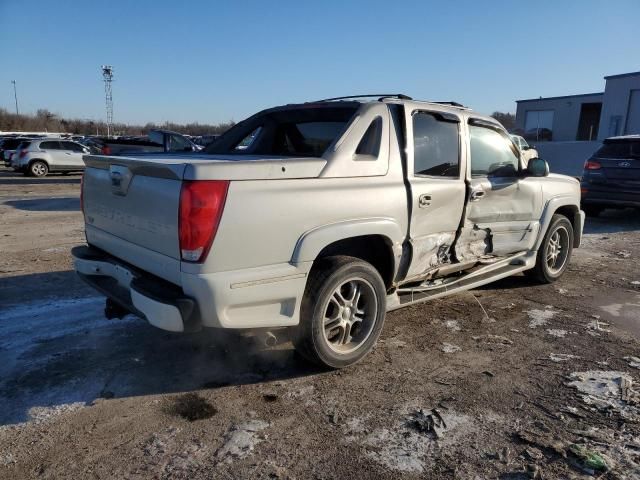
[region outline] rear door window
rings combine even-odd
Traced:
[[[459,123],[440,119],[436,115],[425,112],[416,112],[413,116],[414,167],[414,175],[458,178],[460,172],[459,159],[460,155],[459,140]]]
[[[69,150],[78,153],[82,153],[83,151],[83,147],[77,143],[65,141],[61,142],[64,150]]]
[[[39,148],[42,150],[59,150],[61,149],[60,142],[56,141],[44,141],[46,142],[41,142]]]

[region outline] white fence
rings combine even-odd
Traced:
[[[583,166],[585,161],[600,147],[601,143],[596,141],[574,141],[572,142],[541,142],[534,145],[540,157],[544,159],[549,163],[551,172],[563,174],[578,177],[582,175]]]

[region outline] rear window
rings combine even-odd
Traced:
[[[14,149],[24,141],[21,139],[6,139],[0,143],[1,148],[8,150],[12,150]]]
[[[296,108],[272,111],[257,115],[235,126],[206,148],[203,152],[213,154],[250,155],[273,155],[287,157],[320,157],[327,149],[343,132],[357,109],[357,105],[345,107],[322,107]]]
[[[32,142],[30,141],[24,141],[17,145],[16,150],[20,150],[29,147]]]
[[[601,158],[621,159],[640,158],[640,142],[636,141],[624,141],[606,142],[606,140],[602,147],[593,156]]]

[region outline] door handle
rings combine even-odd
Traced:
[[[480,189],[478,189],[472,191],[470,201],[479,201],[485,195],[485,191]]]
[[[421,208],[425,208],[431,205],[431,202],[432,198],[430,194],[423,194],[419,196],[419,207]]]

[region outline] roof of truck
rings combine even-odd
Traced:
[[[301,103],[295,103],[278,106],[266,109],[256,113],[252,118],[259,115],[299,108],[338,108],[342,107],[355,109],[364,104],[368,104],[377,102],[406,105],[416,108],[422,108],[457,114],[472,114],[474,119],[497,125],[501,125],[498,121],[489,116],[480,114],[465,106],[457,102],[449,101],[434,101],[416,100],[404,94],[364,94],[330,98]]]

